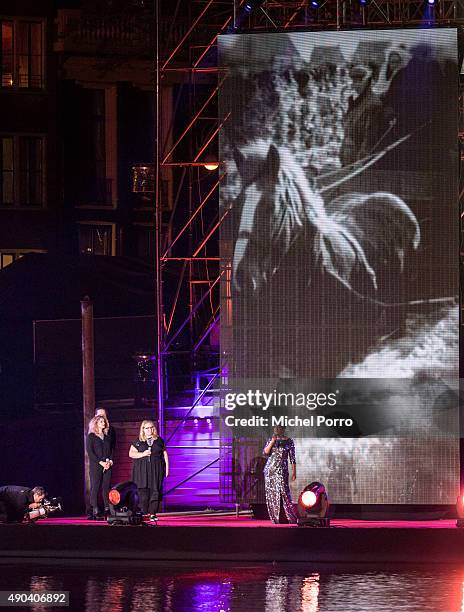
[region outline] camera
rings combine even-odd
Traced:
[[[48,515],[57,511],[62,511],[62,499],[59,497],[52,498],[43,500],[41,505],[37,508],[29,510],[26,514],[26,518],[30,521],[35,521],[43,518],[47,518]]]

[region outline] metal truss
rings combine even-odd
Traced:
[[[357,0],[324,0],[320,2],[320,6],[316,9],[311,6],[310,0],[288,1],[267,0],[259,9],[255,11],[246,19],[240,23],[240,27],[247,27],[251,30],[263,28],[267,29],[276,28],[282,29],[291,28],[333,28],[337,29],[363,26],[372,28],[376,27],[426,25],[456,25],[464,22],[464,0],[438,0],[434,7],[428,7],[424,0],[368,0],[363,7]]]
[[[208,176],[204,167],[206,161],[218,163],[218,134],[228,117],[218,117],[217,96],[226,77],[217,66],[217,36],[224,33],[273,30],[379,28],[458,26],[464,23],[464,0],[440,0],[430,9],[423,0],[372,0],[362,8],[357,0],[323,0],[317,10],[311,7],[310,0],[267,0],[250,13],[245,12],[245,0],[177,0],[175,16],[187,11],[190,19],[177,43],[158,58],[157,72],[160,89],[156,94],[160,100],[164,86],[178,89],[169,113],[172,118],[168,131],[171,137],[162,142],[158,139],[157,198],[157,212],[159,216],[157,261],[159,265],[157,287],[161,318],[159,356],[159,372],[160,380],[158,401],[161,427],[164,420],[163,412],[166,398],[170,391],[170,359],[182,357],[192,370],[202,368],[198,357],[211,332],[218,325],[220,315],[219,288],[221,276],[218,248],[218,232],[224,217],[220,217],[218,202],[219,187],[224,175],[214,171]],[[168,171],[174,173],[176,186],[170,203],[162,199],[163,176]],[[168,301],[164,290],[167,280],[173,280],[173,269],[177,287]],[[463,135],[464,106],[461,95],[460,111],[461,117],[460,130]],[[179,133],[175,133],[176,126],[186,114],[188,118]],[[219,377],[219,354],[212,356],[216,366],[215,378]],[[461,185],[461,203],[464,196],[464,186]],[[198,403],[198,397],[189,413]]]
[[[457,25],[464,22],[464,0],[438,0],[434,8],[427,8],[424,0],[372,0],[363,8],[357,0],[324,0],[317,10],[310,7],[310,0],[268,0],[257,5],[254,11],[247,13],[244,8],[245,0],[196,0],[192,2],[178,0],[175,11],[176,16],[188,10],[190,20],[178,42],[161,57],[158,66],[160,87],[172,87],[175,82],[179,89],[190,89],[187,112],[188,118],[181,132],[167,143],[160,143],[159,166],[160,184],[167,169],[176,172],[176,190],[171,202],[160,202],[163,218],[158,229],[166,234],[160,237],[159,259],[164,274],[171,264],[178,265],[177,286],[172,303],[163,303],[163,340],[161,350],[166,355],[170,354],[175,340],[187,326],[192,334],[190,340],[191,350],[198,350],[217,320],[219,312],[219,304],[213,296],[219,273],[217,245],[218,231],[222,220],[218,211],[218,191],[223,175],[214,173],[214,181],[207,180],[204,168],[206,161],[218,163],[218,134],[228,117],[219,118],[217,114],[217,96],[226,77],[217,67],[216,46],[217,36],[225,32],[303,28],[398,27],[420,25]],[[184,295],[182,289],[184,282],[189,285],[189,311],[176,323]],[[173,133],[181,112],[185,116],[185,98],[181,110],[174,110],[169,131]],[[208,316],[197,323],[204,310]]]

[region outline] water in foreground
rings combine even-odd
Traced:
[[[103,562],[85,566],[64,561],[46,565],[26,563],[16,565],[4,562],[0,566],[0,590],[25,591],[70,591],[70,610],[113,612],[130,610],[144,612],[210,611],[321,612],[422,612],[427,611],[464,612],[464,567],[451,566],[393,567],[313,565],[289,564],[187,564],[135,563],[122,560]],[[37,607],[31,608],[38,611],[60,609]]]

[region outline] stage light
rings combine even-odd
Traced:
[[[258,8],[263,4],[265,0],[247,0],[247,2],[245,2],[244,8],[245,12],[250,13],[254,10]]]
[[[330,521],[327,516],[329,508],[329,502],[326,490],[324,485],[318,481],[314,481],[304,488],[299,497],[298,502],[298,526],[325,527],[330,527]]]
[[[209,418],[206,419],[207,424],[211,424],[211,419]]]
[[[195,418],[194,420],[194,424],[197,425],[198,425],[198,418]]]
[[[213,171],[218,169],[219,167],[219,163],[213,162],[209,162],[211,163],[206,163],[204,164],[204,168],[209,171]]]
[[[359,5],[362,7],[366,7],[370,4],[370,0],[359,0]]]
[[[110,514],[107,520],[110,525],[118,524],[123,524],[138,525],[142,524],[143,515],[139,508],[139,497],[137,485],[131,481],[126,481],[113,486],[108,495],[110,504]]]
[[[311,0],[310,5],[312,8],[317,9],[320,7],[320,1],[318,0]]]
[[[112,489],[109,493],[109,502],[114,506],[118,505],[120,502],[121,497],[119,491],[115,489]]]
[[[317,498],[316,494],[312,491],[306,491],[302,493],[301,500],[303,505],[308,508],[312,507],[316,504]]]
[[[458,517],[456,522],[456,526],[460,528],[464,528],[464,494],[460,494],[457,499],[456,506],[456,512]]]

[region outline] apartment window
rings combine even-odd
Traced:
[[[0,250],[0,270],[5,268],[25,255],[29,253],[42,253],[47,252],[43,250],[23,249],[13,249],[11,250]]]
[[[13,20],[0,20],[1,86],[6,88],[15,87],[20,88],[35,89],[43,87],[43,65],[44,61],[43,26],[41,21]]]
[[[0,253],[0,269],[2,269],[6,267],[12,263],[15,259],[15,254],[13,253]]]
[[[11,137],[3,137],[1,140],[1,166],[2,170],[1,179],[2,183],[1,188],[1,203],[3,204],[10,205],[14,203],[14,139]]]
[[[14,68],[13,37],[13,21],[1,21],[1,63],[2,75],[1,83],[2,87],[12,87],[14,82],[13,78]]]
[[[42,192],[43,171],[42,166],[43,160],[42,139],[38,138],[19,138],[19,145],[20,175],[19,179],[20,191],[20,202],[24,205],[39,205],[43,203]]]
[[[44,202],[43,186],[44,182],[44,141],[43,137],[11,135],[7,136],[0,136],[0,164],[1,168],[0,205],[7,206],[41,206]]]
[[[82,223],[79,228],[79,249],[82,254],[103,255],[115,255],[115,229],[114,224],[86,224]]]
[[[144,227],[138,227],[135,229],[136,235],[136,254],[138,258],[153,260],[154,255],[155,232],[154,227],[150,226],[146,226]]]
[[[79,162],[79,169],[82,179],[78,186],[77,197],[79,204],[92,205],[110,205],[112,201],[112,181],[106,177],[106,164],[107,160],[106,141],[106,127],[105,90],[88,88],[80,91],[79,149],[82,153]]]
[[[106,149],[105,126],[105,90],[90,90],[91,96],[91,113],[89,118],[90,122],[93,127],[93,134],[95,157],[95,170],[97,182],[105,181],[106,173]]]

